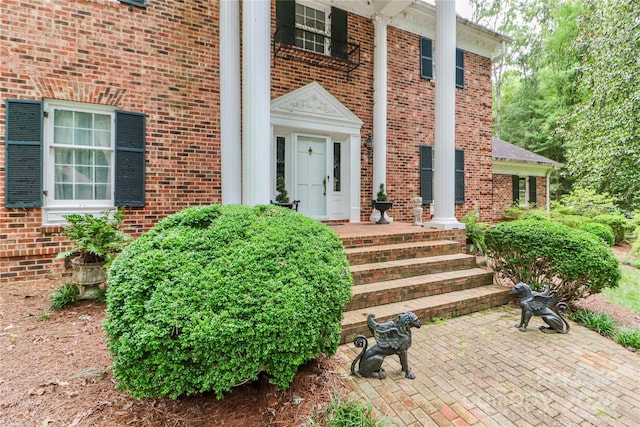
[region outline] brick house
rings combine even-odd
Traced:
[[[455,16],[454,2],[440,1],[434,6],[419,0],[298,0],[294,1],[116,0],[7,0],[0,5],[0,134],[4,141],[0,165],[0,285],[10,280],[35,278],[60,266],[51,259],[68,244],[59,234],[65,213],[98,213],[114,206],[124,207],[129,228],[136,234],[150,228],[160,219],[187,206],[215,203],[261,204],[276,199],[276,178],[283,177],[290,197],[300,200],[300,212],[321,220],[367,222],[371,213],[370,202],[382,182],[394,206],[389,213],[398,221],[412,220],[412,197],[421,196],[432,227],[458,228],[457,218],[477,207],[483,220],[493,219],[491,96],[491,59],[506,38]]]
[[[549,187],[551,174],[560,168],[562,164],[494,137],[493,142],[493,204],[494,210],[493,221],[499,221],[506,209],[512,206],[518,206],[550,209],[550,194]]]

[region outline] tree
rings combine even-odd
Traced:
[[[640,170],[637,166],[640,162],[640,62],[637,55],[640,50],[640,40],[637,36],[640,26],[640,3],[635,0],[599,0],[578,20],[579,34],[573,45],[573,50],[581,59],[578,74],[578,86],[582,101],[566,116],[561,133],[568,147],[568,171],[580,185],[593,188],[598,191],[606,191],[620,199],[621,207],[631,209],[640,208]]]

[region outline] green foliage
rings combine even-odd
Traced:
[[[615,244],[619,244],[623,242],[625,238],[626,232],[629,228],[629,224],[626,218],[619,214],[606,214],[604,215],[599,215],[593,218],[592,221],[598,223],[609,225],[612,229],[615,237]]]
[[[504,220],[510,221],[517,220],[521,219],[525,212],[524,209],[521,208],[517,206],[512,206],[507,208],[506,208],[502,216]]]
[[[602,313],[597,313],[583,309],[579,309],[570,315],[573,320],[585,326],[590,329],[595,331],[604,336],[613,336],[616,330],[616,324],[615,320],[606,314]]]
[[[330,403],[325,406],[323,417],[316,414],[304,425],[307,427],[383,427],[390,426],[391,422],[384,417],[374,415],[373,411],[373,407],[370,403],[366,405],[360,402],[353,400],[344,400],[337,394],[332,396]]]
[[[633,243],[631,249],[631,254],[636,258],[640,259],[640,238],[636,238],[636,239]]]
[[[618,287],[612,288],[605,288],[602,292],[605,297],[610,301],[616,304],[627,308],[637,313],[640,313],[640,270],[626,269],[622,269],[622,276]]]
[[[523,282],[528,284],[534,289],[547,285],[558,291],[560,299],[569,302],[599,292],[605,287],[616,287],[620,278],[618,262],[610,248],[604,246],[600,239],[586,232],[573,229],[551,221],[520,220],[498,224],[485,232],[487,251],[498,279],[514,283]]]
[[[460,219],[465,224],[466,234],[466,242],[469,246],[470,252],[475,254],[482,255],[486,252],[486,247],[484,235],[484,231],[488,228],[488,224],[479,221],[479,215],[477,211],[470,211]]]
[[[105,211],[102,216],[97,217],[91,214],[75,214],[63,215],[68,223],[64,228],[62,234],[75,243],[73,248],[58,254],[56,259],[66,258],[79,255],[85,263],[91,263],[105,261],[105,269],[112,262],[115,257],[130,241],[131,237],[119,229],[124,217],[124,211],[114,209],[112,219],[109,211]]]
[[[580,226],[579,229],[590,233],[600,238],[604,243],[610,247],[614,245],[615,241],[614,233],[612,229],[609,225],[600,223],[585,223]]]
[[[79,291],[77,286],[73,283],[66,283],[61,287],[55,290],[54,291],[51,296],[51,304],[53,308],[60,309],[76,304],[78,300]]]
[[[299,366],[323,353],[330,355],[336,353],[341,331],[342,310],[351,297],[351,279],[348,262],[341,243],[336,234],[326,225],[287,209],[274,206],[225,206],[212,205],[189,208],[165,218],[126,248],[110,267],[107,291],[107,318],[104,325],[113,362],[113,372],[120,389],[128,390],[136,397],[184,396],[213,391],[219,399],[236,385],[257,379],[260,372],[265,372],[276,386],[286,387],[291,383]]]
[[[588,188],[574,188],[572,192],[561,197],[560,203],[572,211],[571,213],[588,217],[593,217],[600,215],[608,214],[617,210],[616,202],[616,198],[605,192],[598,194],[595,190]]]
[[[571,228],[579,229],[583,225],[592,221],[588,218],[583,216],[578,215],[566,214],[560,214],[553,210],[551,214],[551,219],[556,222],[564,225]]]
[[[618,198],[622,209],[637,209],[640,205],[640,149],[640,63],[637,59],[637,53],[640,49],[640,38],[628,36],[637,33],[638,25],[637,18],[640,14],[640,2],[633,0],[621,0],[615,1],[598,0],[590,2],[577,21],[579,31],[571,50],[581,56],[577,72],[580,101],[567,116],[563,135],[567,149],[567,170],[579,185],[605,191]]]
[[[379,201],[386,201],[388,200],[387,195],[385,192],[384,185],[382,182],[379,187],[379,191],[377,193],[376,200]]]
[[[289,199],[287,191],[286,191],[284,178],[278,176],[276,184],[276,189],[278,193],[276,197],[276,201],[279,203],[289,203]]]
[[[640,349],[640,328],[618,328],[614,334],[614,338],[618,344],[628,348]]]

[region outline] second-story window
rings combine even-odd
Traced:
[[[295,22],[296,32],[295,43],[297,47],[314,52],[323,54],[327,54],[328,47],[326,42],[329,35],[328,26],[329,21],[325,10],[317,9],[296,2]]]

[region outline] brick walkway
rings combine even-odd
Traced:
[[[640,354],[627,351],[616,343],[572,322],[569,335],[543,334],[536,329],[544,322],[538,317],[532,318],[525,334],[513,327],[519,320],[519,309],[504,307],[424,325],[419,329],[412,329],[413,345],[409,351],[409,363],[417,379],[404,379],[397,357],[387,357],[383,365],[389,376],[383,380],[358,378],[348,375],[351,362],[360,350],[351,343],[340,346],[338,352],[342,360],[340,367],[350,391],[350,397],[369,402],[380,412],[389,416],[393,426],[640,426]]]

